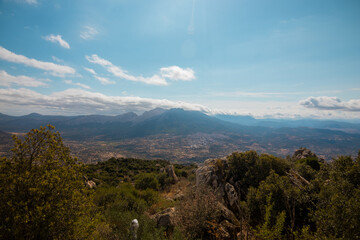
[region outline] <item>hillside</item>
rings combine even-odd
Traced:
[[[235,152],[221,158],[209,159],[200,164],[177,164],[164,160],[149,160],[129,158],[113,158],[93,164],[79,164],[62,141],[61,135],[50,126],[32,130],[18,139],[10,158],[0,158],[0,182],[5,183],[1,185],[0,206],[0,239],[48,239],[128,239],[189,240],[202,239],[206,240],[307,239],[360,239],[360,203],[360,150],[357,157],[339,156],[329,163],[324,161],[308,149],[300,148],[287,158],[280,158],[267,153],[259,154],[255,151]]]

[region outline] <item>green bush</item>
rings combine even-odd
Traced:
[[[309,166],[313,169],[317,171],[321,170],[320,169],[320,163],[317,157],[307,157],[309,158],[300,159],[295,162],[297,163],[304,164]]]
[[[135,179],[135,187],[138,189],[145,190],[149,188],[155,190],[159,190],[160,185],[158,180],[155,174],[151,173],[140,173]]]

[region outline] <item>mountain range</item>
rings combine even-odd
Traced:
[[[249,116],[241,116],[219,115],[211,116],[195,111],[186,111],[182,109],[174,109],[166,110],[158,108],[139,115],[131,112],[115,116],[93,115],[71,116],[47,116],[34,113],[23,116],[10,116],[0,113],[0,145],[6,145],[10,135],[6,133],[26,133],[31,129],[50,124],[55,126],[72,150],[81,160],[93,162],[115,154],[128,157],[159,158],[177,161],[199,161],[212,157],[221,157],[234,151],[243,151],[251,149],[272,154],[283,157],[292,154],[294,150],[300,147],[306,147],[327,159],[341,155],[356,155],[360,145],[360,124],[355,121],[351,122],[307,119],[300,120],[256,119]]]

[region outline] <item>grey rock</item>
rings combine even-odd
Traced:
[[[299,148],[301,149],[298,149],[294,152],[293,159],[298,160],[311,157],[317,157],[316,154],[312,153],[309,149],[303,148]]]
[[[97,188],[96,187],[96,183],[94,181],[90,180],[89,181],[85,181],[86,186],[90,188],[91,189]]]
[[[173,179],[174,182],[178,182],[178,178],[175,173],[174,167],[173,165],[169,165],[167,166],[166,166],[165,170],[169,177]]]
[[[234,187],[234,186],[229,183],[226,183],[225,186],[225,190],[227,198],[231,207],[235,206],[235,204],[238,204],[239,200],[238,195]]]
[[[168,208],[156,214],[151,217],[153,219],[157,222],[157,226],[159,227],[170,228],[174,227],[175,206],[171,208]]]

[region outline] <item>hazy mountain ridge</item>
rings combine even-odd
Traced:
[[[0,130],[6,132],[26,132],[33,128],[50,124],[54,125],[61,133],[65,140],[73,147],[72,151],[84,161],[96,161],[111,156],[120,156],[146,158],[154,159],[159,158],[183,161],[201,161],[208,158],[221,157],[235,151],[255,150],[261,152],[266,152],[283,157],[290,154],[299,147],[306,147],[329,159],[338,155],[355,155],[360,147],[360,134],[356,133],[356,129],[360,128],[360,124],[331,121],[324,121],[324,125],[320,128],[307,127],[322,123],[322,121],[279,120],[275,122],[255,119],[247,116],[227,116],[227,121],[195,111],[187,111],[180,109],[155,109],[140,115],[130,113],[114,116],[93,115],[79,116],[46,116],[38,114],[30,114],[25,116],[15,117],[0,114]],[[349,128],[355,129],[354,133],[349,133]],[[337,125],[340,130],[333,130]]]
[[[215,115],[216,118],[233,123],[249,126],[258,126],[274,128],[291,128],[304,127],[324,129],[337,130],[350,133],[360,133],[360,121],[355,119],[356,120],[330,120],[324,119],[326,120],[314,119],[257,119],[250,116],[245,116],[223,115]]]

